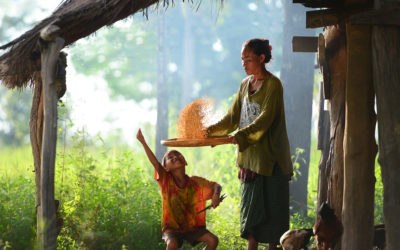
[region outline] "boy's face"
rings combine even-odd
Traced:
[[[175,150],[168,151],[165,157],[165,166],[166,171],[169,171],[181,168],[184,168],[187,164],[186,160],[185,159],[181,153]]]

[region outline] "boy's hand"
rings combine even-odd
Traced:
[[[143,142],[144,144],[145,140],[140,128],[139,127],[136,137],[142,144]]]
[[[216,193],[214,193],[212,197],[212,201],[211,204],[213,208],[215,208],[219,206],[220,202],[220,194]]]

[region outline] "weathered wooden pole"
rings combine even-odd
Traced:
[[[325,110],[324,109],[323,82],[320,85],[319,116],[318,125],[318,138],[317,149],[321,151],[321,157],[318,166],[319,170],[318,179],[317,207],[318,209],[323,202],[327,200],[328,181],[329,172],[327,168],[327,162],[330,150],[330,130],[329,111]]]
[[[55,164],[56,151],[57,131],[57,104],[58,98],[56,88],[56,64],[61,50],[64,44],[64,39],[57,37],[58,27],[50,24],[41,31],[41,38],[46,42],[42,48],[41,57],[41,72],[43,84],[43,97],[44,113],[43,134],[42,143],[40,184],[41,190],[40,199],[40,204],[38,208],[38,222],[40,230],[38,231],[39,249],[57,249],[56,222],[55,224],[56,213],[54,197],[54,186]]]
[[[354,25],[348,24],[346,28],[347,36],[347,57],[346,104],[346,117],[344,141],[344,182],[343,205],[343,220],[344,230],[342,238],[342,249],[372,249],[373,238],[374,208],[374,186],[375,182],[374,173],[374,167],[376,152],[376,145],[374,137],[376,118],[374,110],[374,93],[372,79],[371,27],[367,25]]]
[[[324,82],[327,81],[324,85],[328,90],[324,92],[329,93],[330,129],[330,147],[327,165],[328,177],[327,201],[334,210],[337,217],[341,219],[343,200],[344,178],[344,161],[343,144],[345,125],[345,110],[346,76],[347,59],[345,29],[343,25],[333,25],[325,28],[324,34],[326,45],[325,54],[328,69],[324,71]],[[335,249],[340,249],[340,243],[336,243]]]
[[[41,77],[39,71],[35,72],[34,81],[34,94],[32,102],[31,112],[30,117],[30,138],[32,151],[34,162],[35,175],[36,193],[36,200],[35,198],[36,206],[36,214],[38,214],[38,208],[40,205],[40,189],[41,159],[42,138],[43,130],[43,106],[42,83]],[[37,232],[41,231],[40,230],[40,225],[41,224],[37,223]]]
[[[378,17],[382,20],[380,25],[376,19],[377,25],[373,26],[372,35],[373,68],[374,84],[376,96],[378,119],[379,147],[379,162],[381,166],[384,189],[384,217],[386,233],[386,249],[391,250],[400,249],[400,220],[399,216],[400,206],[400,197],[399,193],[400,187],[400,111],[400,28],[400,1],[393,1],[393,3],[397,2],[397,5],[383,5],[377,10],[382,12]],[[390,16],[390,13],[397,15],[397,24],[385,24],[384,20]],[[395,21],[392,17],[391,21]]]

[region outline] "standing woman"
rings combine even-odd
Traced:
[[[241,83],[232,105],[225,116],[219,121],[207,128],[208,136],[226,135],[238,129],[232,137],[232,143],[238,145],[237,158],[237,164],[239,168],[238,178],[240,179],[241,187],[240,232],[242,237],[248,240],[248,250],[258,248],[258,243],[269,243],[269,249],[275,249],[282,234],[289,229],[289,181],[293,173],[289,143],[286,128],[282,84],[278,78],[265,69],[265,64],[271,60],[271,47],[267,39],[250,39],[243,44],[241,54],[243,68],[248,76]]]

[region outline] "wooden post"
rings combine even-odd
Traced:
[[[321,81],[320,88],[319,113],[318,128],[318,138],[317,149],[321,151],[321,157],[319,163],[318,187],[317,202],[317,208],[319,208],[323,202],[327,200],[328,181],[329,171],[327,171],[327,161],[329,156],[330,142],[330,130],[329,111],[324,110],[324,99],[323,88],[323,84]]]
[[[56,64],[60,51],[63,47],[64,43],[64,39],[56,37],[58,27],[51,25],[43,29],[41,33],[41,38],[47,42],[45,47],[42,51],[41,60],[41,72],[43,84],[44,112],[44,121],[41,158],[41,170],[40,181],[41,185],[40,205],[38,211],[38,222],[40,226],[40,231],[38,232],[39,246],[40,249],[56,249],[57,247],[55,216],[54,185],[55,166],[57,131],[57,103],[58,99],[55,85],[56,79],[55,74],[56,68]]]
[[[393,26],[377,25],[373,27],[372,36],[373,67],[374,85],[376,93],[378,120],[379,146],[379,162],[381,166],[384,189],[384,215],[386,234],[386,250],[394,250],[400,249],[400,220],[398,214],[400,210],[400,197],[399,193],[400,187],[400,169],[399,165],[400,161],[400,93],[400,26]],[[400,1],[397,1],[399,8],[400,6]]]
[[[334,210],[337,217],[341,218],[342,211],[343,197],[344,169],[343,143],[345,120],[345,100],[347,56],[346,48],[345,29],[340,25],[326,27],[324,33],[325,48],[324,53],[321,57],[325,58],[325,63],[323,63],[324,96],[329,98],[328,106],[330,117],[330,149],[326,168],[328,179],[327,202]],[[340,244],[336,244],[335,249],[340,249]]]
[[[35,72],[34,81],[34,94],[32,102],[31,112],[30,119],[30,138],[34,163],[35,174],[36,194],[36,200],[35,198],[36,206],[35,205],[37,217],[39,215],[38,210],[40,205],[41,187],[40,175],[41,177],[41,150],[42,146],[43,126],[43,105],[42,82],[40,72]],[[37,223],[37,232],[41,231],[40,227],[40,223]],[[39,242],[39,237],[37,239]]]
[[[348,24],[346,29],[347,33],[347,54],[348,62],[346,88],[346,117],[344,143],[344,172],[343,219],[344,230],[342,238],[342,249],[372,249],[373,237],[374,207],[374,162],[376,154],[376,144],[374,138],[375,125],[374,100],[374,95],[372,79],[371,27],[367,25],[352,25]]]

